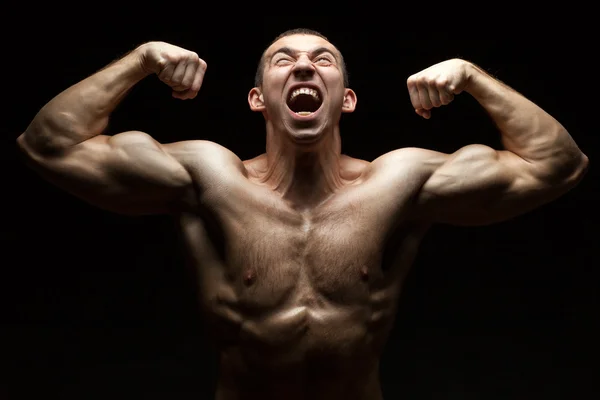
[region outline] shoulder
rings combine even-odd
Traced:
[[[421,176],[428,177],[438,168],[446,162],[448,158],[447,154],[427,149],[412,147],[408,147],[395,150],[384,154],[373,160],[365,170],[363,175],[368,176],[377,176],[379,175],[394,176],[398,175],[405,176],[410,172]]]
[[[203,140],[190,140],[163,145],[164,149],[182,165],[186,169],[191,173],[206,173],[210,171],[231,172],[236,171],[245,174],[245,169],[243,164],[239,157],[230,150],[219,144],[211,141]]]
[[[210,193],[209,197],[221,203],[231,195],[233,188],[241,187],[241,182],[248,178],[247,172],[240,158],[234,153],[220,144],[211,141],[201,140],[191,140],[172,143],[163,145],[163,150],[173,158],[187,171],[192,183],[182,196],[181,201],[181,208],[185,210],[194,209],[200,206],[198,199],[199,194],[206,195]]]
[[[340,161],[340,170],[342,178],[347,181],[354,181],[360,178],[369,167],[371,163],[365,160],[354,158],[346,155],[342,155]]]

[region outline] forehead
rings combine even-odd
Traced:
[[[337,49],[328,41],[318,36],[302,34],[297,34],[284,37],[276,41],[269,47],[265,53],[266,57],[268,58],[280,48],[286,47],[299,52],[309,52],[317,48],[328,48],[334,55],[338,55]]]

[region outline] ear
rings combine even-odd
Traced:
[[[265,110],[264,99],[263,95],[260,88],[255,87],[250,90],[248,97],[248,101],[251,111],[261,112]]]
[[[345,89],[345,92],[342,107],[342,112],[346,113],[350,113],[354,111],[356,107],[357,102],[357,98],[356,94],[353,90],[349,89]]]

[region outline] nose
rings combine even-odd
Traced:
[[[298,78],[311,78],[315,71],[314,67],[311,61],[305,54],[299,57],[294,65],[293,70],[294,75]]]

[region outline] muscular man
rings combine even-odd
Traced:
[[[44,178],[93,205],[127,215],[169,214],[177,220],[185,242],[186,256],[196,272],[200,304],[213,331],[220,357],[217,399],[381,399],[378,375],[379,359],[393,321],[399,292],[423,235],[434,222],[467,225],[488,224],[514,217],[560,196],[578,184],[589,162],[560,123],[526,98],[465,60],[454,59],[439,63],[408,78],[408,91],[417,115],[430,119],[432,109],[450,103],[461,91],[470,94],[485,109],[500,132],[505,149],[499,151],[475,143],[448,155],[415,147],[393,150],[370,163],[341,154],[339,119],[356,108],[357,96],[347,85],[345,63],[338,49],[316,31],[296,30],[282,34],[264,52],[248,102],[251,110],[263,114],[266,130],[266,153],[244,161],[220,145],[200,139],[162,145],[144,132],[134,131],[108,136],[102,134],[112,112],[133,85],[153,73],[173,89],[173,97],[192,100],[200,89],[207,64],[193,52],[162,42],[148,42],[102,70],[62,92],[44,106],[17,141],[27,161]]]

